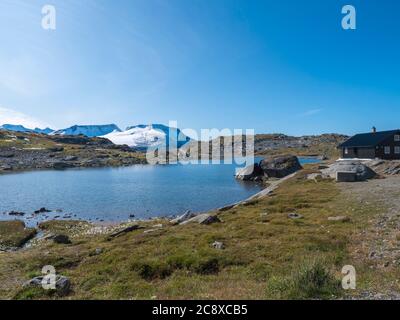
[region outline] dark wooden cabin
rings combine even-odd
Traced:
[[[341,157],[344,159],[351,159],[355,158],[360,159],[376,159],[374,158],[391,160],[400,159],[400,129],[396,130],[377,132],[375,128],[373,128],[372,132],[368,133],[358,134],[350,138],[339,146],[341,150]]]

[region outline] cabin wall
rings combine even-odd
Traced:
[[[342,158],[347,159],[357,158],[364,159],[373,159],[376,157],[375,150],[374,148],[346,148],[348,149],[348,153],[346,155],[345,150],[345,148],[342,148]]]
[[[396,154],[395,151],[395,146],[396,146],[400,147],[400,141],[395,141],[394,139],[394,135],[393,135],[380,144],[376,149],[376,156],[381,159],[392,160],[396,160],[400,159],[400,154]],[[385,154],[384,150],[385,145],[386,146],[390,147],[390,154]]]

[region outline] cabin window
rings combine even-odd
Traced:
[[[384,149],[384,153],[386,154],[390,154],[391,153],[391,149],[390,146],[385,146]]]
[[[394,141],[396,142],[400,142],[400,135],[394,135]]]
[[[400,154],[400,146],[395,146],[394,152],[396,153],[394,154]]]
[[[345,148],[344,151],[344,152],[347,156],[348,152],[348,148]]]

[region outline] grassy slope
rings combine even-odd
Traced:
[[[0,221],[0,246],[15,247],[19,247],[34,236],[36,234],[36,230],[33,228],[25,228],[25,224],[20,221]]]
[[[20,285],[32,276],[40,274],[41,267],[47,264],[54,265],[59,273],[69,276],[73,285],[73,291],[69,298],[112,299],[128,298],[139,299],[188,299],[199,298],[203,299],[324,298],[339,297],[344,291],[337,290],[342,266],[349,263],[357,266],[357,261],[352,261],[349,251],[353,234],[365,226],[368,217],[376,213],[376,208],[365,205],[360,212],[359,204],[343,198],[333,181],[325,180],[318,183],[304,179],[304,170],[294,179],[287,181],[270,197],[219,214],[224,223],[207,226],[192,225],[188,226],[167,226],[152,233],[144,234],[141,229],[109,241],[103,236],[74,238],[72,245],[59,245],[48,243],[29,250],[0,255],[0,298],[47,298],[46,293],[34,291],[20,291]],[[353,221],[345,223],[328,222],[327,217],[333,215],[349,215]],[[303,215],[305,219],[293,220],[287,218],[287,214],[294,211]],[[225,243],[225,250],[215,250],[210,244],[217,240]],[[92,254],[96,248],[103,248],[103,253],[96,255]],[[148,223],[144,227],[149,227],[157,222]],[[368,269],[363,267],[367,279]],[[260,214],[268,212],[267,216]]]

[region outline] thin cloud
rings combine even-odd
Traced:
[[[301,114],[301,116],[306,117],[315,115],[320,113],[320,111],[321,113],[323,109],[312,109],[308,110]]]
[[[25,127],[30,129],[39,128],[45,128],[50,126],[46,123],[29,116],[23,113],[13,110],[1,107],[0,108],[0,125],[7,124],[17,125],[21,125]]]

